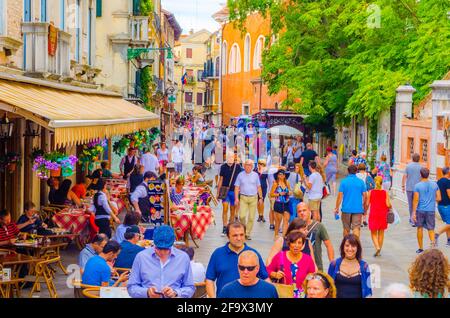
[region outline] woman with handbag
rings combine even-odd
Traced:
[[[368,198],[370,211],[369,218],[369,228],[374,246],[376,250],[374,257],[380,256],[381,250],[383,245],[384,237],[384,232],[387,228],[388,214],[389,210],[392,206],[390,200],[389,195],[387,191],[383,189],[383,177],[377,176],[375,179],[375,189],[368,193]]]
[[[289,199],[289,206],[290,220],[288,221],[292,222],[297,216],[297,205],[302,202],[303,202],[303,192],[301,189],[301,182],[302,178],[300,173],[300,169],[303,167],[299,164],[295,164],[295,170],[291,172],[288,178],[288,181],[290,185],[290,187],[293,192],[290,198]]]
[[[302,232],[294,231],[287,236],[287,243],[289,247],[289,250],[280,252],[274,257],[272,261],[267,267],[267,271],[271,279],[277,282],[277,290],[282,289],[287,286],[291,286],[292,290],[293,298],[301,298],[304,296],[303,287],[303,283],[308,274],[315,272],[316,269],[312,257],[302,252],[306,237]]]

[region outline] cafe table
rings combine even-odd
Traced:
[[[80,250],[84,248],[85,244],[93,234],[89,226],[90,222],[91,215],[90,213],[86,213],[85,209],[66,209],[54,215],[52,219],[55,224],[60,228],[70,232],[72,234],[77,235],[76,240],[77,245]]]
[[[195,213],[189,212],[185,212],[178,210],[170,214],[171,222],[173,228],[178,238],[183,238],[188,246],[189,239],[188,234],[190,236],[196,246],[199,247],[196,241],[196,239],[202,240],[209,226],[213,222],[212,213],[210,212],[199,212]]]

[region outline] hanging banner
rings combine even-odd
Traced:
[[[54,25],[50,24],[49,28],[48,37],[48,54],[51,56],[55,56],[56,54],[58,38],[58,30]]]

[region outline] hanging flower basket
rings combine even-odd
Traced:
[[[98,139],[83,146],[83,150],[79,156],[79,163],[82,167],[83,172],[87,167],[88,170],[92,170],[94,166],[94,163],[100,159],[101,157],[107,144],[107,140],[100,140]]]
[[[61,168],[56,169],[58,170],[50,170],[50,176],[53,177],[60,177],[61,175]]]
[[[73,175],[75,163],[79,160],[76,156],[68,156],[65,154],[58,152],[51,152],[53,153],[48,153],[43,156],[39,156],[34,160],[33,171],[35,171],[38,177],[42,179],[48,179],[49,176],[53,177],[57,177],[61,176],[66,177]]]
[[[9,163],[7,166],[8,169],[11,173],[15,171],[17,166],[17,163],[13,162],[15,163]]]
[[[153,128],[149,130],[141,130],[132,134],[127,135],[123,137],[118,141],[114,143],[113,148],[114,152],[118,155],[123,155],[129,147],[140,149],[138,150],[143,150],[144,147],[150,147],[154,141],[160,133],[159,129]]]
[[[12,173],[16,170],[18,165],[20,165],[21,161],[21,155],[17,153],[13,152],[9,152],[5,155],[0,157],[0,168],[5,171],[9,171],[7,172]]]

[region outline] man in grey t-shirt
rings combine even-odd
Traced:
[[[404,193],[406,191],[408,202],[410,217],[409,222],[414,228],[416,223],[412,221],[413,205],[414,189],[415,185],[421,181],[421,176],[420,171],[422,167],[420,163],[419,164],[420,158],[420,154],[414,153],[412,157],[413,162],[409,163],[406,168],[402,180],[402,188]]]

